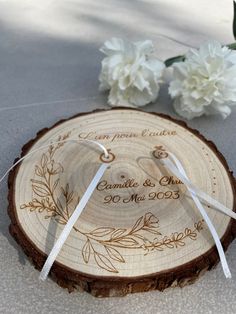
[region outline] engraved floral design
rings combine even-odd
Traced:
[[[106,227],[97,228],[89,232],[83,234],[88,238],[82,250],[83,259],[87,264],[89,261],[92,253],[94,253],[94,258],[96,262],[100,267],[110,271],[118,273],[118,269],[114,266],[113,261],[125,263],[125,261],[123,257],[118,250],[118,248],[135,249],[142,249],[143,243],[149,240],[141,233],[148,232],[156,235],[160,235],[162,234],[158,231],[159,225],[158,226],[159,221],[153,214],[149,212],[143,216],[139,217],[131,229],[127,229]],[[98,252],[94,249],[93,242],[97,242],[103,247],[103,251],[106,253],[107,257],[103,254]]]
[[[131,228],[127,228],[99,227],[88,232],[80,230],[74,226],[73,230],[85,238],[85,242],[82,249],[82,256],[83,260],[87,265],[93,259],[97,266],[109,272],[118,273],[118,269],[117,264],[126,262],[124,257],[121,252],[121,249],[129,249],[142,250],[145,256],[152,251],[163,251],[167,249],[175,249],[184,246],[187,240],[196,240],[198,234],[203,228],[203,220],[196,222],[192,228],[185,228],[185,230],[180,232],[175,232],[168,236],[162,236],[160,231],[159,220],[153,213],[148,212],[137,219]],[[70,185],[61,186],[59,177],[64,171],[63,165],[55,160],[55,154],[59,149],[65,145],[65,142],[51,145],[46,153],[43,153],[39,163],[35,165],[35,176],[31,181],[32,191],[34,196],[32,200],[27,203],[22,204],[19,208],[46,214],[43,218],[48,219],[53,218],[57,223],[66,224],[74,210],[80,199],[75,192],[70,189]],[[70,137],[70,132],[58,137],[57,141],[65,140]],[[60,197],[55,196],[60,194]]]
[[[184,246],[185,244],[184,239],[188,238],[192,240],[196,240],[197,236],[197,232],[198,234],[203,228],[203,224],[204,220],[197,221],[199,222],[194,223],[194,227],[193,229],[187,228],[182,232],[175,232],[170,235],[171,236],[164,236],[164,237],[160,239],[158,238],[154,238],[152,243],[147,243],[143,246],[146,251],[145,255],[146,255],[151,251],[155,250],[159,251],[163,251],[166,248],[172,249]]]
[[[54,145],[50,145],[47,153],[43,153],[41,158],[40,163],[35,165],[35,177],[38,179],[31,179],[32,186],[32,190],[35,195],[35,197],[29,202],[20,206],[21,209],[28,209],[31,211],[37,211],[40,213],[46,212],[45,219],[53,217],[58,223],[62,224],[66,224],[74,208],[70,208],[70,205],[73,200],[74,196],[74,192],[70,190],[68,183],[65,187],[59,186],[60,180],[57,176],[65,171],[61,163],[56,162],[54,158],[55,154],[60,148],[64,146],[65,142],[63,143],[58,143]],[[70,132],[58,137],[57,142],[65,140],[69,138]],[[63,200],[55,197],[55,190],[59,187]]]

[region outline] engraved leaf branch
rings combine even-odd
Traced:
[[[97,266],[109,272],[118,273],[117,263],[126,263],[120,249],[140,249],[144,251],[144,255],[148,254],[152,251],[162,251],[166,249],[172,249],[184,246],[187,239],[196,240],[198,234],[203,228],[203,220],[196,222],[192,229],[188,228],[181,232],[175,232],[168,236],[162,236],[159,230],[159,220],[153,213],[149,212],[138,218],[131,228],[100,227],[88,232],[84,232],[74,226],[74,231],[85,237],[85,243],[82,249],[82,255],[83,259],[86,264],[90,263],[92,257]],[[20,208],[45,214],[44,219],[54,219],[57,223],[66,224],[74,210],[80,199],[75,192],[71,190],[68,183],[64,186],[60,186],[59,174],[63,173],[64,169],[61,163],[55,161],[55,153],[66,143],[58,143],[50,146],[47,152],[42,154],[41,158],[39,163],[35,165],[35,176],[31,181],[32,191],[34,196],[32,200],[27,203],[22,204]],[[58,137],[57,141],[65,140],[70,137],[70,132]],[[55,196],[60,194],[60,198]]]

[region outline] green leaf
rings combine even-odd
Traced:
[[[233,33],[235,40],[236,38],[236,4],[234,0],[233,2],[234,9],[233,24]]]
[[[168,67],[172,65],[173,63],[177,62],[181,62],[185,61],[185,56],[183,55],[179,55],[181,56],[177,56],[167,59],[165,62],[166,67]]]
[[[232,44],[228,44],[227,47],[232,50],[236,50],[236,43],[230,43]]]

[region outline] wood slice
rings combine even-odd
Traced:
[[[97,140],[108,148],[113,159],[59,254],[49,274],[62,286],[67,287],[70,292],[74,289],[85,290],[98,297],[111,296],[122,296],[128,293],[179,286],[194,282],[202,273],[216,265],[219,259],[211,234],[183,184],[159,163],[157,158],[165,158],[168,150],[172,152],[181,160],[192,183],[232,210],[236,210],[235,193],[235,182],[224,158],[218,151],[212,142],[207,141],[198,131],[190,129],[185,123],[173,119],[163,114],[149,113],[133,109],[117,108],[112,110],[98,110],[91,113],[81,114],[59,122],[51,128],[40,131],[37,136],[23,147],[22,156],[43,145],[51,143],[50,147],[32,155],[19,164],[9,175],[9,214],[11,219],[10,232],[33,262],[37,269],[41,269],[46,258],[97,170],[103,157],[97,147],[80,143],[54,144],[55,141],[72,138]],[[232,219],[205,205],[225,249],[235,237],[235,224]]]

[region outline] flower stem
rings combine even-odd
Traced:
[[[226,45],[229,49],[234,50],[236,50],[236,43],[233,43]]]
[[[177,62],[181,62],[185,61],[185,55],[178,55],[180,56],[176,56],[168,59],[164,62],[166,66],[167,67],[171,66],[173,63]]]
[[[164,61],[164,62],[166,66],[166,67],[170,67],[173,63],[180,62],[184,62],[185,60],[185,55],[178,55],[180,56],[176,56],[168,59]],[[236,50],[236,42],[233,43],[225,45],[227,47],[232,50]]]

